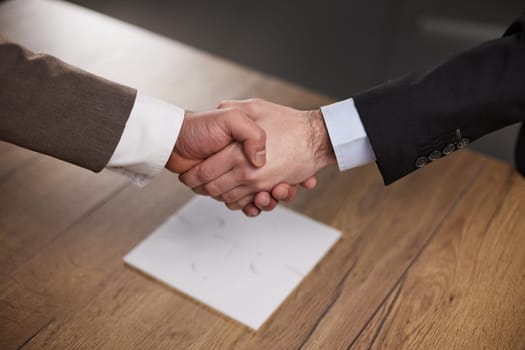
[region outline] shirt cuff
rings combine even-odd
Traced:
[[[352,98],[350,98],[321,108],[325,123],[336,157],[339,169],[343,171],[369,163],[376,159],[366,132]]]
[[[164,168],[174,147],[184,119],[184,110],[160,100],[137,93],[136,99],[120,140],[106,168],[124,175],[137,185],[144,186]]]

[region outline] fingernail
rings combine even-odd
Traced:
[[[265,197],[262,202],[263,207],[264,206],[268,206],[270,203],[270,198],[266,197]]]
[[[266,160],[266,151],[264,150],[257,152],[255,157],[256,165],[257,165],[261,167],[265,164]]]

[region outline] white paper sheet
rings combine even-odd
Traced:
[[[231,212],[220,203],[205,197],[196,197],[171,217],[125,257],[123,261],[138,269],[256,330],[261,326],[339,238],[341,233],[332,228],[280,206],[273,211],[262,213],[258,218],[246,218],[239,212]]]

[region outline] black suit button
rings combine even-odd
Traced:
[[[441,152],[439,151],[434,151],[429,154],[428,158],[430,161],[434,161],[440,158],[441,156]]]
[[[443,148],[442,152],[444,155],[448,155],[455,151],[456,150],[456,146],[453,144],[449,144]]]
[[[415,164],[416,168],[421,168],[427,164],[428,162],[428,161],[427,157],[419,157],[418,159],[417,157]]]
[[[460,149],[464,148],[469,144],[470,140],[468,138],[464,138],[460,140],[457,143],[457,148]]]

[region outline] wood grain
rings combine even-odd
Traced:
[[[172,175],[164,172],[143,190],[112,173],[97,174],[0,142],[0,192],[3,198],[0,208],[0,349],[288,349],[433,348],[524,348],[525,259],[522,247],[525,243],[525,193],[523,181],[509,166],[466,150],[455,153],[385,188],[374,164],[341,174],[334,167],[319,173],[319,186],[313,191],[303,191],[289,207],[343,231],[343,237],[272,316],[256,333],[236,322],[122,264],[122,257],[194,195]],[[330,98],[223,60],[152,33],[60,1],[17,0],[0,5],[0,31],[35,50],[52,53],[76,65],[187,108],[196,110],[212,108],[223,99],[260,97],[299,108],[311,108],[331,102]]]
[[[12,145],[2,141],[0,141],[0,158],[2,161],[0,164],[0,184],[5,181],[11,176],[18,170],[29,164],[34,160],[39,157],[39,154],[17,147],[13,147]]]
[[[399,296],[400,291],[406,275],[403,275],[394,288],[390,292],[387,297],[376,311],[373,317],[368,322],[366,326],[360,332],[357,338],[355,338],[349,348],[353,350],[367,350],[375,345],[379,332],[384,326],[385,320],[392,311],[393,305]]]
[[[238,330],[243,327],[146,278],[130,279],[136,272],[126,270],[121,261],[122,255],[136,244],[188,198],[189,192],[176,183],[171,175],[165,174],[145,189],[127,188],[76,225],[66,234],[45,249],[13,276],[16,284],[10,283],[0,297],[1,301],[11,306],[12,312],[5,313],[11,322],[5,324],[4,329],[16,343],[36,332],[41,331],[28,345],[38,348],[47,345],[63,348],[78,346],[80,341],[83,348],[118,347],[130,329],[125,321],[114,323],[113,313],[124,315],[138,312],[137,305],[142,303],[151,304],[161,291],[169,295],[166,303],[156,310],[144,309],[158,314],[158,320],[147,323],[141,332],[135,328],[127,339],[133,343],[138,341],[135,336],[145,336],[155,328],[155,334],[171,334],[174,321],[179,327],[180,338],[171,339],[171,344],[185,348],[187,339],[206,343],[195,330],[208,325],[215,325],[218,331],[212,334],[206,332],[209,341],[215,343],[220,338],[226,348],[235,343],[241,348],[286,348],[305,341],[316,324],[343,294],[372,293],[362,285],[370,283],[377,291],[377,301],[372,297],[363,309],[354,304],[353,321],[355,332],[361,328],[358,317],[364,322],[381,299],[392,286],[405,267],[401,262],[409,262],[412,256],[406,249],[406,245],[413,246],[412,254],[418,254],[418,242],[424,243],[417,226],[403,243],[398,242],[406,232],[389,231],[389,239],[382,238],[384,245],[377,245],[377,238],[385,233],[380,230],[369,231],[368,227],[376,222],[374,215],[363,215],[363,211],[381,214],[408,201],[415,201],[426,186],[425,178],[450,187],[451,193],[436,190],[434,204],[428,207],[411,206],[417,215],[429,218],[423,224],[431,233],[440,220],[435,214],[440,205],[447,208],[465,185],[465,181],[456,181],[464,171],[457,168],[442,167],[426,174],[422,171],[419,188],[412,182],[405,182],[403,188],[392,194],[382,188],[373,167],[366,167],[337,178],[336,182],[323,182],[319,191],[329,196],[345,191],[344,199],[356,195],[355,200],[345,202],[347,209],[325,208],[317,218],[343,230],[346,236],[290,297],[275,316],[257,334]],[[184,313],[197,314],[193,321],[178,321],[172,312],[163,318],[163,310],[185,310]],[[314,210],[322,197],[305,201],[306,208],[296,207],[300,211]],[[122,293],[123,303],[114,302],[113,291],[121,289],[128,291]],[[231,328],[231,334],[244,334],[242,339],[225,337],[224,328]],[[458,154],[446,161],[462,162],[467,155]],[[380,273],[375,275],[369,268],[373,261]],[[153,294],[144,296],[136,290],[145,290]],[[27,326],[23,330],[17,327],[20,320]],[[89,333],[80,334],[78,329],[89,328]],[[385,246],[392,246],[390,254],[385,254]],[[383,276],[385,272],[392,276],[391,282]],[[362,183],[356,192],[351,185]],[[477,173],[477,169],[471,168],[470,177]],[[114,338],[105,333],[109,331],[118,337]],[[380,269],[383,265],[392,267],[386,270]],[[40,331],[50,321],[50,326]],[[92,332],[102,336],[92,337]],[[368,228],[359,232],[358,227]],[[362,179],[370,179],[364,185]],[[93,314],[98,317],[94,323]],[[355,229],[349,230],[350,223]]]
[[[390,297],[381,307],[391,309],[388,313],[378,312],[368,327],[375,337],[361,337],[353,348],[379,348],[410,349],[420,348],[463,349],[493,348],[504,349],[521,349],[525,347],[525,255],[523,244],[525,240],[525,181],[509,169],[503,170],[501,164],[493,164],[484,169],[484,176],[478,178],[424,252],[392,293],[396,298]]]
[[[4,281],[7,277],[45,246],[54,240],[84,215],[94,209],[121,188],[127,185],[127,181],[120,177],[106,172],[97,176],[92,173],[74,166],[65,166],[60,161],[42,156],[35,157],[34,153],[23,150],[23,152],[13,152],[21,157],[2,161],[13,162],[7,164],[20,164],[15,170],[0,183],[0,192],[4,199],[0,211],[0,282]]]

